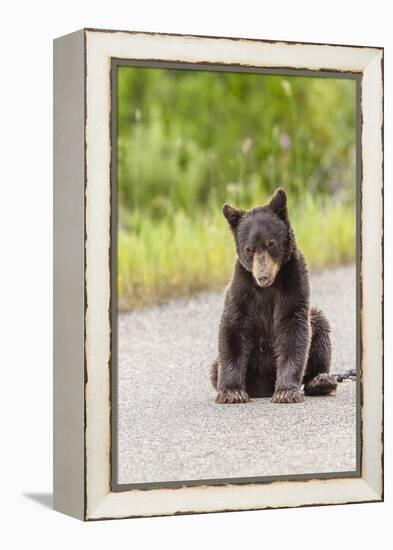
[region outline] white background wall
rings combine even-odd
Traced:
[[[38,494],[40,500],[48,501],[51,490],[52,413],[51,409],[52,367],[51,323],[52,317],[52,189],[52,38],[85,27],[122,29],[385,46],[385,152],[386,240],[391,249],[392,211],[391,169],[392,147],[392,33],[387,1],[332,0],[326,1],[287,0],[224,2],[199,0],[121,1],[102,2],[92,0],[14,1],[1,4],[1,46],[0,123],[1,157],[0,167],[1,281],[1,376],[0,393],[1,427],[0,545],[4,548],[121,548],[265,548],[386,548],[392,532],[391,462],[392,438],[391,372],[392,354],[392,253],[386,249],[386,444],[386,503],[330,507],[102,522],[85,524],[53,512],[27,495]]]

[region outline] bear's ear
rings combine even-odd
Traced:
[[[273,211],[283,218],[287,218],[287,196],[285,192],[282,188],[277,188],[269,204],[269,205]]]
[[[237,209],[228,204],[224,204],[223,209],[223,213],[228,222],[231,227],[231,228],[235,229],[240,221],[241,218],[245,212],[242,210]]]

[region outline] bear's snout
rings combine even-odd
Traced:
[[[279,269],[279,265],[271,256],[267,251],[265,251],[259,254],[254,254],[252,268],[252,273],[255,280],[258,285],[262,288],[268,287],[272,285]]]

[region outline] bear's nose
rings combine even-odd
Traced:
[[[263,285],[267,283],[269,279],[268,275],[259,275],[257,279],[258,283],[261,285]]]

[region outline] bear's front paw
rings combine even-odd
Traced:
[[[216,403],[223,404],[236,404],[249,402],[249,397],[246,391],[242,390],[226,390],[218,392],[216,399]]]
[[[276,390],[272,398],[272,403],[300,403],[304,401],[304,393],[299,387],[298,389],[282,390]]]

